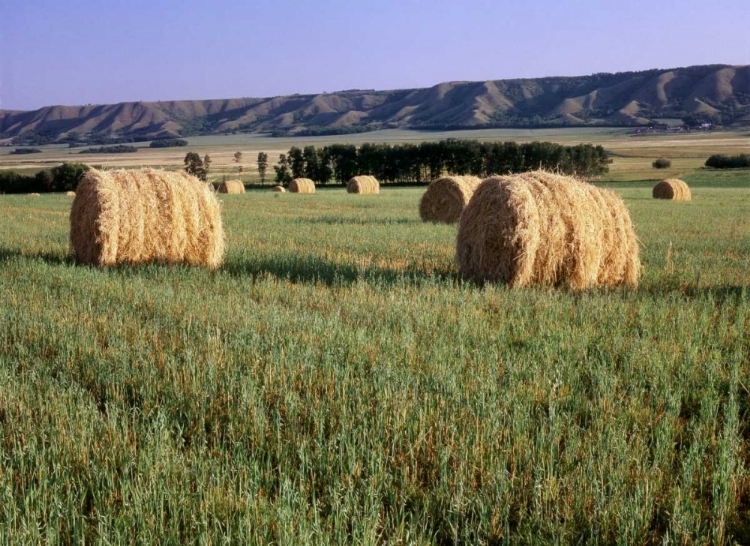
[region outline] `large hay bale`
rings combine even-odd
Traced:
[[[347,184],[347,192],[353,194],[379,194],[379,190],[380,186],[378,181],[375,177],[367,175],[361,175],[351,178]]]
[[[221,265],[224,253],[224,236],[219,203],[208,185],[182,172],[170,172],[153,169],[104,171],[89,169],[79,184],[70,214],[70,241],[72,253],[80,263],[104,266],[125,263],[159,262],[201,265],[214,269]]]
[[[272,188],[273,193],[274,192],[283,193],[286,191],[284,187],[280,185],[277,185]]]
[[[310,194],[315,193],[315,184],[313,180],[306,178],[295,178],[289,183],[288,188],[290,193]]]
[[[653,198],[660,199],[664,199],[680,201],[691,201],[691,191],[684,181],[677,179],[666,179],[655,185],[652,192]]]
[[[460,218],[456,247],[456,257],[462,275],[476,281],[502,281],[514,287],[534,285],[567,286],[575,290],[601,286],[637,285],[641,271],[638,242],[627,209],[619,196],[611,191],[601,189],[569,177],[539,171],[518,175],[488,178],[479,185]]]
[[[228,180],[221,183],[218,188],[218,193],[229,194],[245,194],[245,188],[244,183],[240,180]]]
[[[469,202],[477,186],[481,183],[481,179],[473,176],[450,176],[437,179],[431,182],[427,190],[420,200],[419,207],[420,218],[424,221],[449,224],[457,222],[462,212]]]

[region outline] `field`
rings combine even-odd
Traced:
[[[547,289],[511,290],[501,286],[476,286],[459,279],[453,257],[456,227],[420,223],[416,207],[423,188],[385,189],[377,196],[351,196],[340,188],[321,189],[314,195],[273,194],[267,190],[222,197],[229,252],[220,271],[151,265],[100,270],[74,265],[67,253],[69,199],[59,195],[0,197],[0,543],[50,543],[506,544],[714,544],[750,542],[750,171],[719,172],[697,169],[708,151],[732,152],[744,142],[740,135],[676,140],[599,135],[619,144],[612,175],[597,183],[623,194],[642,244],[644,279],[637,290],[569,292]],[[687,204],[651,200],[652,179],[666,174],[651,170],[649,157],[672,156],[671,175],[681,174],[694,193]],[[238,143],[205,144],[213,155],[231,157]],[[563,134],[554,140],[599,142],[594,135]]]
[[[285,153],[293,146],[303,147],[309,145],[320,147],[334,143],[351,143],[357,145],[367,142],[415,143],[453,138],[476,139],[482,141],[500,141],[511,140],[519,142],[550,141],[568,145],[587,143],[600,144],[615,155],[608,180],[640,180],[664,174],[677,175],[701,167],[709,155],[717,153],[734,154],[747,152],[750,141],[748,129],[703,133],[633,136],[631,130],[619,128],[579,128],[574,129],[496,129],[442,132],[424,132],[405,130],[387,130],[341,136],[273,138],[265,135],[245,134],[188,137],[188,147],[150,149],[147,142],[131,144],[139,149],[137,153],[79,155],[80,148],[69,149],[66,145],[39,146],[41,154],[11,155],[12,147],[0,148],[0,169],[12,169],[28,174],[57,165],[64,161],[82,162],[109,167],[148,167],[181,168],[187,152],[194,151],[203,156],[208,153],[212,160],[209,179],[217,183],[224,178],[241,179],[248,184],[260,183],[256,162],[258,151],[268,153],[269,162],[266,183],[271,185],[274,174],[272,166],[278,163],[279,154]],[[672,158],[672,169],[657,174],[651,167],[652,160],[662,156]],[[238,151],[243,152],[242,162],[234,163],[234,154]],[[244,168],[242,173],[237,173],[240,165]]]

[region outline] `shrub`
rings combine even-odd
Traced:
[[[188,146],[188,141],[181,139],[168,139],[160,139],[152,141],[149,145],[150,148],[180,147]]]
[[[653,161],[652,166],[653,168],[657,169],[661,169],[670,168],[671,166],[671,160],[667,158],[662,157]]]
[[[737,168],[750,168],[750,154],[742,154],[735,156],[730,156],[717,154],[709,157],[705,163],[705,167],[709,167],[722,169]]]

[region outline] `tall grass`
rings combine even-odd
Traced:
[[[66,253],[68,199],[57,196],[0,198],[0,542],[308,543],[312,544],[389,543],[740,543],[749,541],[748,427],[750,356],[750,193],[743,179],[699,173],[691,181],[692,203],[667,203],[650,199],[650,186],[622,186],[644,248],[645,278],[639,290],[574,293],[473,286],[458,280],[452,254],[456,227],[420,223],[417,212],[420,190],[386,190],[379,196],[353,198],[340,190],[300,196],[254,192],[223,198],[230,252],[225,267],[216,273],[184,267],[148,266],[98,270],[70,263]]]

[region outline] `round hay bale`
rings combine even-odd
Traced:
[[[627,209],[619,196],[569,177],[539,171],[517,175],[488,178],[479,185],[460,218],[456,247],[456,257],[462,276],[475,281],[501,281],[515,288],[534,285],[565,286],[575,290],[601,286],[637,285],[641,272],[638,243]]]
[[[289,183],[288,188],[289,192],[293,193],[306,194],[310,194],[315,193],[315,184],[313,180],[306,178],[295,178]]]
[[[218,188],[218,193],[229,194],[245,194],[245,188],[244,183],[240,180],[228,180],[221,183]]]
[[[152,169],[105,171],[89,169],[79,184],[70,214],[70,243],[72,252],[79,263],[103,266],[126,263],[131,264],[149,262],[191,264],[216,269],[223,261],[225,243],[219,203],[209,186],[182,172],[171,172]]]
[[[666,179],[656,184],[653,189],[652,194],[653,198],[658,199],[663,199],[681,201],[691,201],[691,191],[684,181],[677,179]]]
[[[67,197],[75,197],[76,193],[73,191],[68,191],[63,194]]]
[[[31,197],[39,197],[41,196],[40,193],[29,193],[28,196]]]
[[[272,191],[275,192],[281,193],[285,193],[286,191],[284,187],[280,185],[279,185],[272,187]]]
[[[420,200],[419,207],[419,213],[422,221],[449,224],[457,222],[462,212],[470,200],[477,186],[481,183],[481,179],[473,176],[450,176],[437,179],[431,182],[427,190]]]
[[[379,190],[380,186],[378,181],[375,177],[367,175],[361,175],[351,178],[347,184],[347,193],[354,194],[379,194]]]

